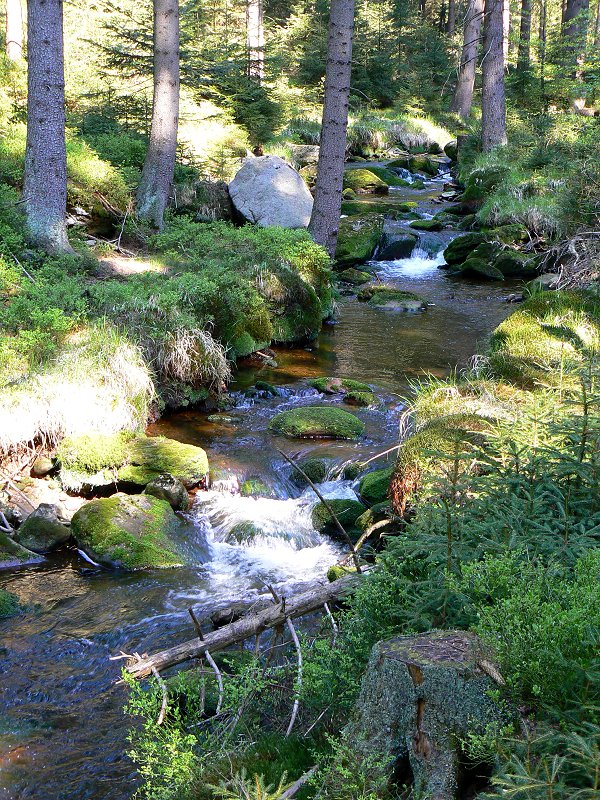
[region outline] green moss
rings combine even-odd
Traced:
[[[373,193],[386,194],[389,189],[388,184],[369,169],[359,168],[353,168],[344,170],[343,189],[349,188],[358,193]]]
[[[301,459],[296,462],[310,480],[316,484],[324,482],[327,478],[329,471],[329,464],[326,460],[317,458],[307,458]],[[297,470],[292,471],[291,479],[297,486],[302,487],[309,485],[305,477]]]
[[[393,467],[381,469],[367,473],[361,480],[359,486],[359,493],[361,497],[367,504],[372,505],[378,504],[386,501],[388,494],[390,481],[393,471]]]
[[[410,222],[410,227],[414,229],[428,231],[439,231],[443,229],[443,223],[438,219],[418,219]]]
[[[388,501],[377,503],[363,513],[356,521],[357,527],[363,532],[376,523],[387,519],[393,517],[393,511],[391,505]],[[390,519],[390,525],[393,523]]]
[[[366,213],[378,213],[395,219],[400,215],[406,214],[414,211],[418,204],[412,201],[397,202],[391,195],[389,199],[378,199],[367,197],[353,201],[344,201],[342,204],[341,213],[348,216],[363,215]]]
[[[338,276],[341,281],[355,285],[361,285],[370,281],[372,277],[369,273],[353,268],[348,268],[340,272]]]
[[[379,177],[378,178],[388,185],[401,188],[410,186],[411,184],[407,181],[401,178],[394,172],[390,169],[371,166],[368,171]]]
[[[208,472],[208,462],[205,451],[197,447],[161,437],[149,437],[142,434],[121,433],[117,434],[92,434],[64,439],[57,452],[57,459],[61,466],[60,477],[65,488],[77,490],[83,486],[100,486],[123,482],[145,485],[161,474],[170,473],[188,487],[197,485]]]
[[[429,156],[424,154],[410,156],[408,169],[412,172],[421,172],[431,176],[435,176],[438,174],[439,164],[436,160],[429,158]]]
[[[356,568],[354,565],[350,566],[344,566],[336,564],[331,566],[327,571],[327,578],[331,583],[349,574],[356,572]]]
[[[240,495],[246,497],[258,497],[273,498],[277,496],[274,490],[270,487],[259,477],[251,477],[244,480],[240,487]]]
[[[338,239],[335,258],[339,267],[363,263],[372,257],[382,236],[384,220],[383,216],[378,214],[368,214],[362,217],[348,217],[340,220]]]
[[[325,407],[305,407],[294,409],[277,414],[272,420],[269,427],[274,432],[290,438],[315,438],[356,439],[364,433],[364,423],[352,414],[337,408]]]
[[[95,561],[109,567],[131,570],[179,566],[184,563],[172,538],[182,525],[167,502],[148,495],[136,495],[130,496],[118,495],[110,498],[92,500],[77,511],[72,520],[72,532],[79,546]]]
[[[465,186],[465,190],[461,198],[464,202],[478,203],[482,203],[503,180],[510,170],[507,166],[499,164],[490,164],[472,171],[467,178]]]
[[[233,525],[227,534],[226,539],[227,543],[236,543],[239,545],[247,545],[252,544],[254,540],[262,535],[262,531],[260,527],[249,521],[243,521]]]
[[[311,385],[320,392],[331,394],[348,391],[371,392],[372,390],[370,385],[352,379],[342,378],[321,377],[310,381]]]
[[[495,267],[494,264],[482,258],[471,256],[461,264],[458,273],[464,275],[483,278],[491,280],[504,280],[504,276],[502,272]]]
[[[374,405],[376,400],[375,396],[372,392],[360,391],[349,391],[344,396],[344,402],[350,405],[365,407]]]
[[[399,311],[414,312],[422,311],[426,310],[426,303],[417,295],[411,292],[406,292],[384,284],[376,284],[361,289],[357,296],[359,301],[366,302],[375,307],[388,308]]]
[[[20,613],[23,609],[19,601],[17,596],[10,592],[0,589],[0,619],[9,617]]]
[[[486,236],[482,233],[475,232],[456,237],[450,242],[444,251],[444,258],[448,265],[462,264],[478,246],[486,241]]]
[[[0,531],[0,569],[5,568],[17,567],[26,564],[43,561],[43,557],[28,550],[19,544],[4,532]]]
[[[354,542],[358,539],[360,532],[355,526],[356,521],[365,510],[363,505],[355,500],[334,499],[327,502],[343,527]],[[320,502],[314,506],[312,513],[312,526],[321,533],[344,540],[331,515],[324,503]]]

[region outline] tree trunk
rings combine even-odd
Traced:
[[[63,46],[63,0],[28,0],[28,89],[27,110],[28,118],[23,193],[28,231],[32,243],[52,253],[71,252],[66,230],[66,180],[65,111]]]
[[[448,5],[448,14],[446,24],[446,33],[451,37],[454,33],[456,25],[456,0],[449,0]]]
[[[151,222],[158,228],[162,228],[164,212],[168,201],[173,179],[176,155],[179,105],[179,13],[178,0],[153,0],[154,16],[154,91],[150,139],[137,196],[137,217]]]
[[[531,29],[531,0],[522,0],[521,7],[520,29],[518,49],[517,68],[518,72],[524,72],[528,70],[530,66],[530,51]]]
[[[246,7],[247,49],[248,66],[247,71],[250,78],[260,82],[264,79],[264,36],[262,0],[247,0]]]
[[[544,111],[547,111],[547,104],[545,94],[545,79],[546,57],[547,18],[547,0],[541,0],[539,27],[539,49],[540,71],[540,88],[544,101]]]
[[[341,210],[343,180],[351,73],[352,45],[354,22],[354,0],[331,0],[322,125],[314,204],[309,227],[309,231],[315,241],[325,247],[331,257],[335,256]]]
[[[456,87],[451,107],[452,111],[459,114],[463,120],[468,119],[471,110],[475,80],[476,63],[483,18],[483,0],[470,0],[465,19],[464,30],[464,40]]]
[[[6,0],[6,54],[8,59],[12,61],[18,61],[22,59],[23,41],[23,17],[21,0]]]
[[[503,43],[503,0],[485,0],[484,33],[482,72],[482,148],[485,153],[498,146],[507,144],[504,72]]]
[[[589,0],[567,0],[564,18],[563,35],[568,59],[573,67],[573,77],[581,80],[587,40],[589,8]]]
[[[596,48],[600,47],[600,0],[598,0],[596,15],[595,31],[594,38],[594,45]]]
[[[503,62],[505,67],[507,66],[509,58],[510,40],[511,13],[510,0],[502,0],[502,11],[503,33]]]

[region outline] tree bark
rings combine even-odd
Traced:
[[[595,31],[594,36],[594,45],[596,48],[600,47],[600,0],[598,0],[596,15]]]
[[[150,139],[137,196],[137,216],[152,223],[160,229],[163,223],[164,212],[168,201],[173,179],[176,154],[179,108],[179,11],[178,0],[153,0],[154,18],[154,91]]]
[[[22,57],[23,45],[23,17],[21,0],[6,0],[6,54],[8,59],[12,61],[20,61]]]
[[[507,143],[506,130],[506,118],[504,72],[503,41],[503,0],[485,0],[484,11],[484,40],[483,47],[484,53],[482,65],[482,148],[485,153],[496,147]]]
[[[314,204],[309,227],[313,239],[324,247],[333,259],[335,255],[341,209],[351,71],[352,47],[354,24],[354,0],[331,0],[322,125]]]
[[[573,67],[573,77],[581,80],[587,40],[589,8],[589,0],[567,0],[564,17],[563,34],[568,59]]]
[[[510,5],[510,0],[502,0],[502,10],[503,32],[503,62],[505,67],[508,65],[510,44],[511,10]]]
[[[28,116],[23,194],[27,225],[31,243],[52,253],[71,252],[66,229],[66,180],[65,107],[63,45],[63,0],[28,0],[28,88],[27,111]]]
[[[465,19],[464,30],[464,40],[458,74],[457,82],[452,103],[451,110],[459,115],[464,120],[468,119],[471,110],[475,80],[476,63],[483,18],[483,0],[470,0]]]
[[[196,638],[150,656],[146,656],[127,666],[127,671],[137,678],[142,678],[152,673],[153,668],[159,671],[202,655],[208,650],[212,653],[218,652],[230,646],[244,641],[270,628],[285,624],[286,620],[296,618],[317,610],[326,604],[347,597],[355,591],[362,576],[355,574],[350,574],[331,583],[320,584],[301,594],[287,598],[283,602],[269,605],[266,609],[243,617],[213,632],[206,634],[203,639]]]
[[[456,25],[456,0],[448,0],[448,14],[446,22],[446,33],[451,37],[454,33]]]
[[[530,66],[531,19],[531,0],[522,0],[521,7],[520,29],[518,49],[517,68],[518,72],[524,72],[528,70]]]
[[[249,77],[261,83],[264,77],[264,38],[263,11],[262,0],[247,0],[246,5],[247,52],[248,64],[247,72]]]

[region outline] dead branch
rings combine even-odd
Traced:
[[[304,774],[281,794],[277,800],[290,800],[290,798],[294,797],[300,789],[312,776],[316,771],[318,767],[314,766],[309,771]]]
[[[154,666],[152,669],[152,673],[156,679],[161,689],[162,693],[162,699],[161,708],[157,720],[156,724],[160,726],[163,723],[167,709],[168,701],[168,697],[167,688],[165,683],[160,676],[158,671]]]
[[[302,652],[299,640],[294,625],[289,617],[286,621],[296,649],[297,654],[298,666],[296,688],[294,702],[290,721],[285,736],[288,738],[294,726],[298,711],[299,705],[299,700],[302,684],[303,665],[302,656]]]

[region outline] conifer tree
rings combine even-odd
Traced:
[[[6,55],[9,60],[14,61],[18,61],[22,58],[23,52],[23,16],[21,0],[6,0],[6,26],[5,30],[6,34],[5,43]]]
[[[464,121],[468,118],[471,110],[475,80],[477,53],[478,53],[483,19],[483,0],[470,0],[465,17],[463,46],[458,74],[457,82],[452,103],[451,110],[460,115]]]
[[[506,128],[506,114],[504,68],[503,0],[485,0],[484,9],[484,30],[482,72],[482,148],[485,153],[496,147],[507,143]]]

